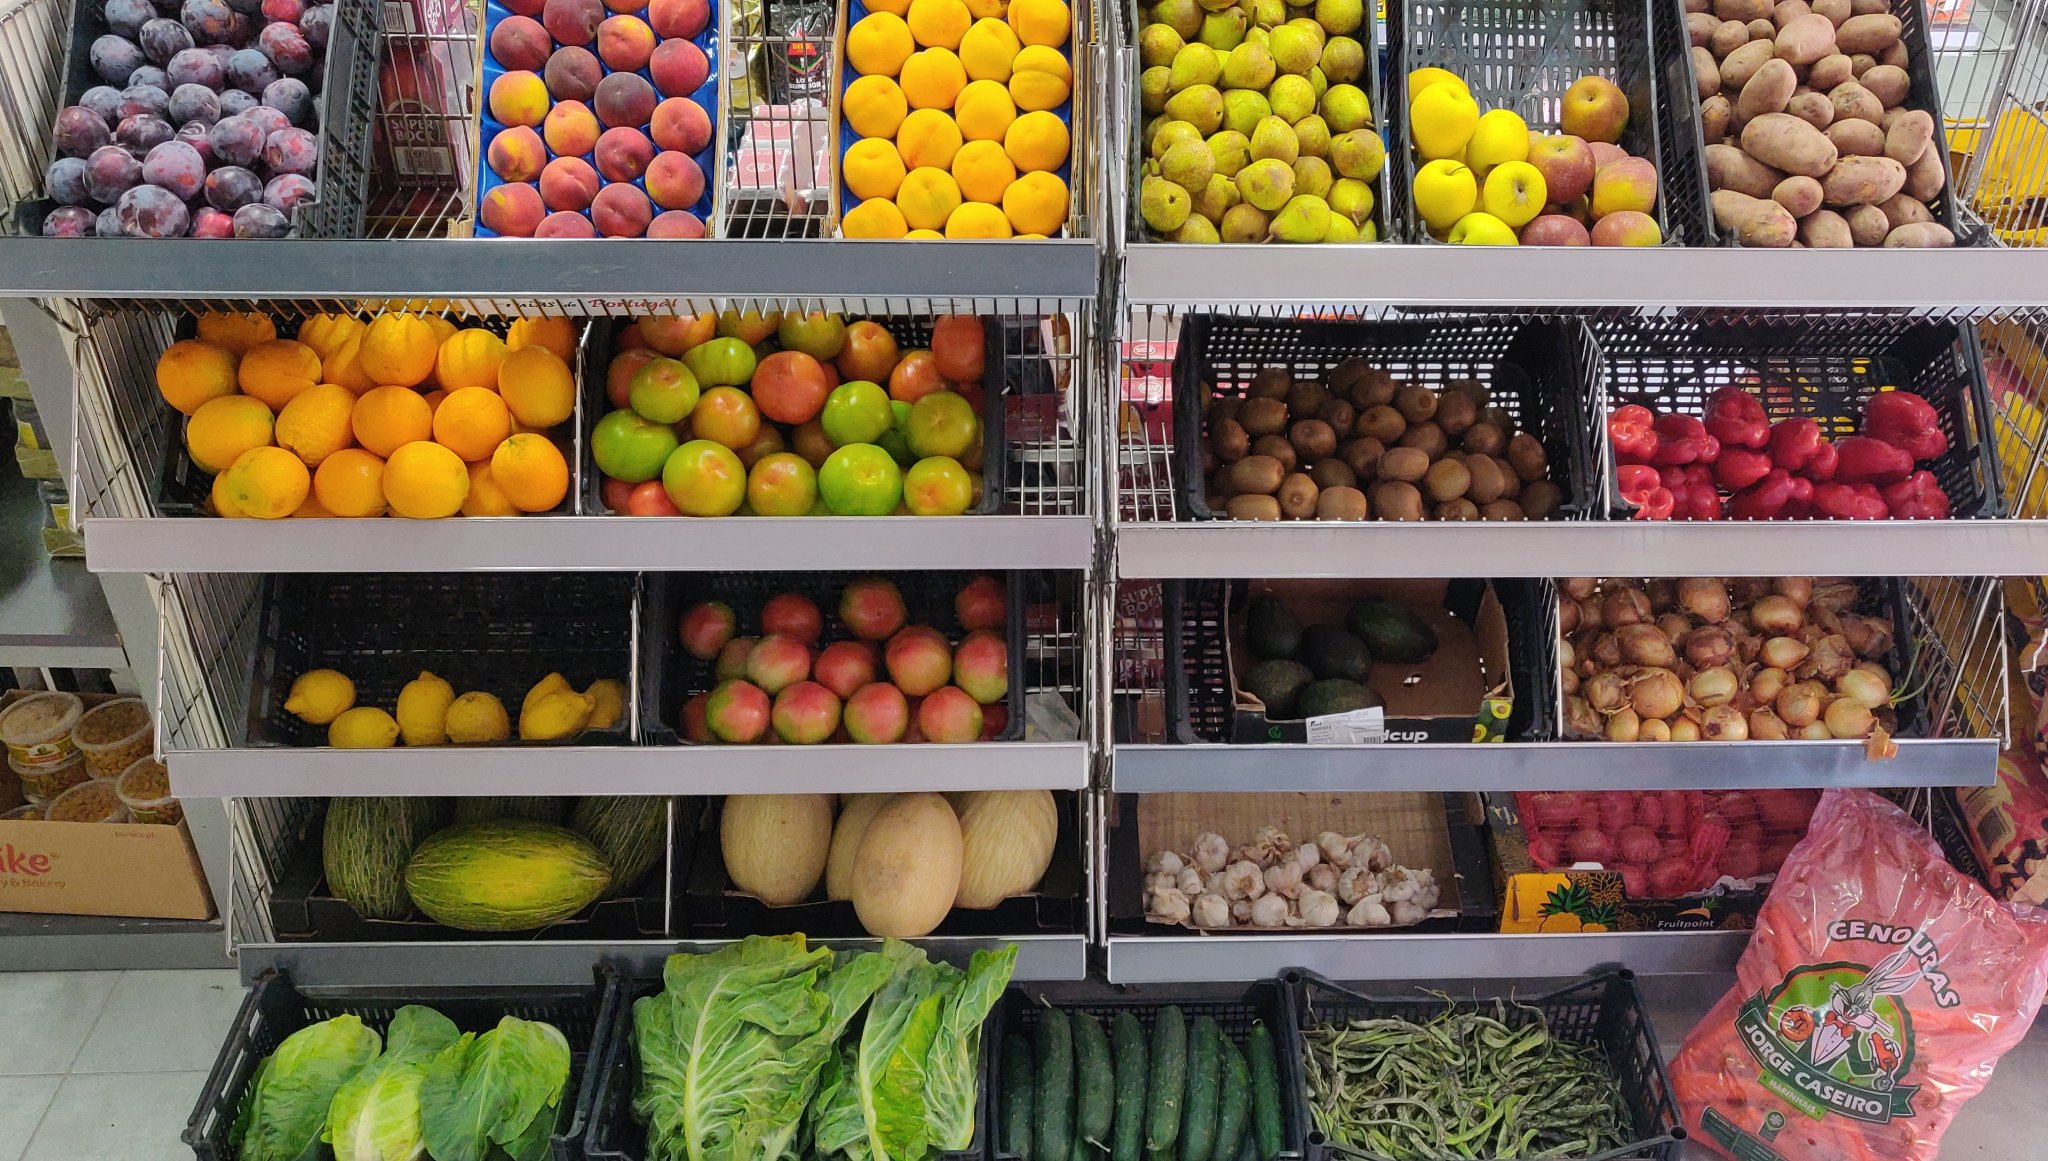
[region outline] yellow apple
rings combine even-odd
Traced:
[[[1497,166],[1506,162],[1528,160],[1530,146],[1530,136],[1526,122],[1511,110],[1495,109],[1480,116],[1467,148],[1466,159],[1481,181]]]
[[[1411,105],[1422,91],[1432,85],[1439,83],[1450,83],[1460,90],[1470,92],[1465,81],[1454,73],[1444,69],[1435,67],[1425,67],[1410,71],[1407,80],[1408,97]]]
[[[1513,229],[1497,217],[1484,212],[1474,212],[1461,217],[1450,229],[1448,239],[1451,243],[1467,245],[1518,245],[1518,239]]]
[[[1520,228],[1541,213],[1547,201],[1546,187],[1542,174],[1532,165],[1525,161],[1509,161],[1496,166],[1485,180],[1482,199],[1485,211],[1513,228]]]
[[[1473,97],[1461,88],[1445,83],[1428,86],[1417,98],[1410,111],[1411,139],[1419,155],[1426,161],[1450,158],[1462,153],[1471,139],[1479,119],[1478,106]]]
[[[1475,208],[1478,198],[1478,184],[1469,166],[1450,160],[1436,160],[1423,165],[1417,172],[1412,185],[1417,212],[1432,229],[1439,231],[1448,229]]]

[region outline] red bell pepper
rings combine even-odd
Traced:
[[[1950,515],[1950,498],[1930,471],[1921,470],[1914,473],[1905,480],[1884,488],[1882,493],[1892,519],[1944,519]]]
[[[1670,519],[1674,501],[1672,493],[1662,485],[1657,469],[1645,465],[1624,464],[1616,466],[1617,487],[1622,499],[1636,509],[1633,518],[1648,520]]]
[[[1891,512],[1877,486],[1867,482],[1844,483],[1828,482],[1815,486],[1813,501],[1815,513],[1823,518],[1856,520],[1885,519]]]
[[[1674,497],[1672,518],[1686,520],[1716,520],[1722,517],[1721,501],[1711,469],[1704,463],[1669,466],[1660,470],[1660,480]]]
[[[1708,400],[1704,423],[1706,430],[1728,448],[1763,449],[1769,441],[1770,425],[1767,414],[1761,404],[1753,395],[1739,387],[1729,386],[1716,391]]]
[[[1655,413],[1640,405],[1630,404],[1616,409],[1609,417],[1607,423],[1609,438],[1616,461],[1621,464],[1648,464],[1652,462],[1658,446],[1658,437],[1653,429],[1656,419]]]
[[[1731,493],[1739,491],[1761,480],[1774,469],[1769,455],[1745,446],[1728,445],[1722,450],[1713,467],[1715,481],[1723,489]]]
[[[1832,480],[1838,472],[1839,452],[1836,445],[1824,440],[1816,448],[1804,467],[1798,471],[1800,475],[1812,481],[1821,482]]]
[[[1816,421],[1809,418],[1793,418],[1779,421],[1771,426],[1768,443],[1773,464],[1791,474],[1800,472],[1816,454],[1816,449],[1827,442],[1824,434]]]
[[[1691,415],[1668,414],[1657,417],[1653,428],[1659,440],[1652,462],[1660,466],[1680,465],[1694,463],[1711,463],[1719,453],[1719,440],[1708,433],[1702,420]]]
[[[1834,445],[1839,457],[1835,475],[1837,481],[1845,483],[1867,482],[1879,485],[1893,484],[1904,479],[1913,472],[1913,458],[1906,450],[1868,436],[1858,435],[1843,438]]]
[[[1790,518],[1802,514],[1806,499],[1810,499],[1811,483],[1793,476],[1782,468],[1775,468],[1749,487],[1736,493],[1727,504],[1727,518],[1745,520]]]
[[[1936,458],[1948,449],[1947,438],[1940,428],[1938,412],[1921,396],[1910,391],[1882,391],[1866,402],[1860,433],[1904,450],[1916,461]]]

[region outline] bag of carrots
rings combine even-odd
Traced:
[[[1996,901],[1978,883],[1952,870],[1932,838],[1902,810],[1868,791],[1829,790],[1779,874],[1737,968],[1737,984],[1688,1036],[1670,1071],[1686,1127],[1695,1141],[1738,1161],[1934,1161],[1943,1130],[1961,1106],[1987,1082],[1997,1059],[2024,1036],[2048,988],[2048,911]]]

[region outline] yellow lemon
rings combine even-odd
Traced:
[[[506,344],[508,352],[515,352],[530,346],[542,346],[551,351],[565,362],[573,361],[578,338],[577,325],[569,319],[560,317],[521,318],[513,322],[508,329]]]
[[[400,517],[426,519],[448,517],[459,511],[467,495],[469,479],[465,465],[457,454],[432,440],[407,444],[396,450],[386,463],[383,478],[383,490],[391,512]]]
[[[300,325],[296,335],[298,341],[312,348],[325,360],[333,356],[350,337],[358,337],[366,329],[364,323],[352,316],[333,313],[313,315]]]
[[[411,388],[396,386],[374,388],[356,399],[352,414],[352,424],[358,444],[379,456],[388,457],[404,444],[432,438],[433,408],[425,398]]]
[[[1407,78],[1408,101],[1413,102],[1423,90],[1436,83],[1450,83],[1460,91],[1470,93],[1467,83],[1455,73],[1436,67],[1423,67],[1411,71]]]
[[[903,236],[907,239],[924,240],[944,240],[944,235],[938,231],[934,230],[921,229],[908,232]]]
[[[490,460],[468,465],[469,490],[461,508],[461,515],[472,517],[517,516],[520,512],[493,478]]]
[[[269,408],[259,400],[247,396],[231,395],[210,400],[199,407],[186,424],[185,443],[191,458],[204,471],[215,475],[222,472],[246,451],[271,444],[273,437],[273,417]]]
[[[1005,152],[1020,171],[1054,171],[1066,162],[1070,148],[1070,140],[1067,125],[1051,112],[1038,111],[1024,114],[1012,122],[1004,137]]]
[[[860,75],[895,77],[916,48],[910,28],[901,17],[889,12],[873,12],[854,24],[848,33],[846,52],[848,61]]]
[[[506,406],[520,423],[532,429],[544,429],[566,421],[574,412],[575,390],[574,377],[567,363],[544,347],[528,347],[509,355],[500,366],[495,385]],[[456,386],[443,384],[453,393]]]
[[[261,400],[275,411],[279,411],[298,394],[322,382],[322,360],[311,348],[291,340],[270,340],[251,347],[242,357],[237,369],[237,382],[242,392]]]
[[[571,689],[553,690],[537,700],[530,700],[522,710],[519,722],[519,737],[527,741],[556,741],[574,737],[585,729],[594,707],[592,699]]]
[[[1016,177],[1015,169],[1000,144],[994,141],[982,140],[966,143],[956,155],[950,171],[966,201],[999,205],[1007,188]]]
[[[180,412],[189,416],[195,414],[204,403],[236,393],[237,389],[237,356],[225,348],[199,340],[184,340],[171,345],[159,356],[155,369],[157,386],[164,399]]]
[[[359,360],[362,371],[380,385],[412,386],[423,382],[433,370],[438,356],[439,340],[433,327],[422,316],[400,313],[380,315],[370,322],[360,345]]]
[[[906,21],[915,42],[924,47],[941,47],[956,51],[973,20],[963,0],[911,0]]]
[[[400,735],[400,728],[397,722],[388,712],[376,707],[355,707],[343,713],[329,725],[328,744],[335,748],[387,748],[395,745]]]
[[[960,129],[948,112],[938,109],[918,109],[907,116],[898,132],[895,143],[901,161],[906,170],[924,167],[948,168],[962,143]]]
[[[842,223],[842,233],[847,238],[888,239],[903,238],[908,227],[902,214],[893,201],[879,198],[872,198],[864,201],[846,213]]]
[[[569,483],[569,472],[565,457],[552,441],[540,434],[520,433],[507,438],[497,448],[490,459],[492,479],[516,508],[526,512],[547,512],[558,506],[566,495]]]
[[[1005,86],[993,80],[978,80],[967,84],[956,99],[955,116],[964,141],[1001,141],[1016,116],[1014,104]]]
[[[860,77],[847,87],[841,101],[848,124],[864,138],[893,138],[908,110],[904,95],[894,80],[886,76],[868,75]]]
[[[276,327],[270,317],[252,312],[227,312],[209,311],[200,315],[196,322],[198,338],[240,356],[259,343],[267,342],[277,337]]]
[[[322,355],[321,381],[339,384],[360,395],[379,385],[363,368],[361,362],[361,345],[368,331],[365,327],[338,340],[332,352]]]
[[[314,473],[313,494],[327,513],[340,518],[362,518],[380,516],[386,509],[383,487],[384,461],[373,453],[358,448],[342,449],[326,458]]]
[[[284,704],[285,709],[308,724],[319,725],[329,724],[354,705],[356,693],[352,680],[336,670],[323,668],[309,671],[295,679]]]
[[[317,467],[331,455],[354,444],[350,417],[358,398],[344,386],[323,383],[297,395],[278,414],[274,425],[277,445],[294,453],[310,467]]]
[[[450,393],[433,412],[433,434],[435,442],[453,451],[465,462],[476,462],[488,458],[511,433],[511,416],[505,401],[496,393],[484,388],[465,388]]]
[[[448,741],[459,744],[489,743],[506,739],[509,735],[509,719],[503,703],[491,693],[473,691],[462,694],[451,703],[446,717],[446,736]]]
[[[975,202],[961,204],[949,217],[945,229],[945,238],[999,239],[1012,237],[1012,229],[1002,210],[993,205]]]
[[[625,702],[625,687],[619,680],[602,679],[592,683],[583,693],[592,703],[588,726],[592,730],[610,729],[618,723],[623,714]]]
[[[310,490],[310,474],[304,462],[293,453],[277,447],[258,447],[243,453],[217,480],[229,496],[236,515],[262,519],[280,519],[288,516],[304,502]]]
[[[1045,111],[1054,109],[1067,102],[1071,94],[1072,78],[1071,65],[1056,48],[1032,44],[1021,49],[1013,60],[1008,86],[1012,98],[1017,108],[1027,111]]]
[[[492,332],[477,327],[456,332],[441,343],[437,356],[435,380],[442,388],[453,390],[468,386],[496,387],[500,366],[509,354],[504,341]]]
[[[1008,10],[1007,19],[1022,44],[1047,46],[1056,48],[1066,42],[1072,30],[1072,18],[1068,5],[1059,0],[1012,0]]]
[[[886,139],[869,137],[854,143],[847,151],[842,163],[842,170],[847,186],[855,196],[862,199],[894,197],[906,171],[894,144]]]
[[[912,228],[927,229],[941,229],[954,210],[962,203],[959,185],[947,171],[928,167],[913,170],[907,175],[895,201],[906,223]]]
[[[409,746],[439,745],[447,740],[446,717],[455,697],[452,687],[448,682],[429,671],[422,671],[417,678],[405,685],[398,696],[395,715],[405,744]]]
[[[1070,194],[1067,186],[1058,176],[1049,172],[1039,171],[1022,175],[1005,190],[1002,203],[1005,214],[1019,235],[1049,236],[1059,231],[1069,216]]]
[[[560,692],[573,692],[573,688],[561,672],[551,672],[530,687],[522,700],[522,715],[531,710],[539,700],[551,693]]]
[[[903,64],[900,80],[907,102],[912,109],[942,110],[951,108],[966,83],[966,77],[959,58],[951,51],[942,47],[931,47],[912,54]]]
[[[1004,20],[984,17],[975,21],[963,37],[957,51],[966,74],[971,80],[989,80],[1004,84],[1011,78],[1013,62],[1022,48],[1014,32]]]

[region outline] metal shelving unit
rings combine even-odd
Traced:
[[[1223,936],[1183,935],[1106,937],[1106,975],[1115,984],[1253,980],[1272,977],[1292,968],[1307,968],[1333,979],[1379,981],[1577,976],[1604,966],[1624,965],[1641,975],[1695,975],[1731,971],[1749,937],[1746,931],[1709,931],[1552,935],[1426,934]]]
[[[45,515],[35,484],[14,473],[11,467],[0,470],[0,667],[126,670],[128,661],[121,637],[100,585],[82,561],[49,559],[39,536]]]

